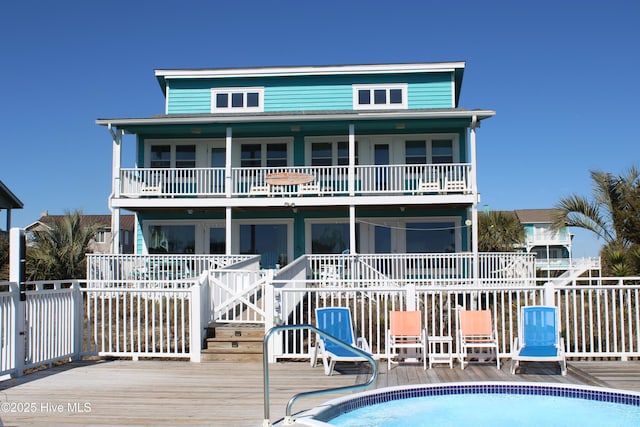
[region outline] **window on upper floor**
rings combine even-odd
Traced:
[[[107,234],[110,233],[110,228],[102,228],[97,231],[95,235],[94,241],[97,243],[106,243],[107,241]]]
[[[196,165],[196,145],[174,144],[151,144],[149,150],[149,167],[154,168],[194,168]]]
[[[454,156],[453,141],[450,139],[423,139],[418,140],[405,140],[405,164],[443,164],[454,163]]]
[[[211,112],[260,112],[264,111],[263,103],[264,93],[264,88],[258,87],[253,87],[249,88],[218,88],[212,89]]]
[[[404,109],[408,108],[407,97],[407,84],[389,84],[385,85],[353,85],[353,103],[354,109]]]
[[[349,156],[348,141],[333,141],[331,142],[315,142],[311,143],[311,166],[317,166],[349,165]],[[356,140],[355,164],[358,164],[358,145]]]
[[[287,143],[246,143],[241,145],[240,161],[241,167],[274,167],[287,166],[288,158]]]

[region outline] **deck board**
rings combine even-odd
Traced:
[[[0,403],[37,405],[35,413],[0,413],[4,426],[77,426],[83,425],[104,426],[118,425],[199,426],[259,426],[263,418],[263,376],[261,363],[206,362],[198,364],[178,361],[136,361],[115,360],[95,362],[74,362],[13,379],[0,382]],[[562,377],[554,364],[525,365],[523,374],[510,375],[508,361],[498,370],[491,363],[472,363],[463,370],[457,364],[452,370],[446,365],[424,370],[421,364],[394,364],[388,373],[385,360],[379,364],[380,372],[375,387],[444,382],[487,381],[523,381],[595,385],[636,391],[640,392],[640,362],[570,362],[568,376]],[[364,364],[338,364],[336,375],[326,377],[321,366],[313,368],[306,362],[282,362],[270,366],[271,419],[275,421],[284,416],[286,404],[293,394],[314,389],[344,386],[367,380],[369,367]],[[309,408],[345,393],[301,399],[294,404],[294,412]],[[90,404],[90,411],[80,413],[69,410],[68,404],[82,408],[85,403]],[[53,412],[57,405],[64,405],[61,413]]]

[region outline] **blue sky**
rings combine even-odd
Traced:
[[[640,166],[640,77],[640,2],[631,0],[583,1],[392,1],[205,1],[48,1],[22,0],[0,5],[0,179],[24,202],[25,209],[12,211],[13,226],[24,226],[36,220],[42,211],[58,214],[81,208],[85,213],[108,213],[111,171],[111,139],[107,130],[94,124],[97,118],[143,117],[163,113],[164,99],[153,74],[153,69],[458,61],[466,62],[460,107],[496,110],[496,117],[485,121],[478,133],[478,176],[483,205],[500,210],[553,207],[561,197],[574,193],[591,194],[590,169],[622,174],[632,165]],[[576,231],[573,256],[596,256],[600,243],[584,232]]]

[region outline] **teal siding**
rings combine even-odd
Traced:
[[[348,85],[330,85],[296,86],[266,87],[264,97],[264,112],[297,111],[338,110],[348,110],[352,109],[352,89],[350,84]]]
[[[427,73],[425,74],[319,76],[305,77],[280,77],[186,80],[168,80],[168,114],[195,114],[211,112],[211,89],[217,87],[264,87],[264,112],[300,111],[347,110],[353,109],[352,84],[383,84],[408,83],[408,105],[410,109],[425,108],[452,108],[454,96],[451,73]]]

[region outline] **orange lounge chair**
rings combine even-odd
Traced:
[[[462,370],[465,366],[465,359],[469,357],[468,351],[471,349],[484,348],[494,349],[495,354],[497,368],[500,369],[499,350],[496,332],[492,325],[492,318],[491,311],[487,310],[465,310],[459,307],[458,312],[458,326],[459,358]]]
[[[422,328],[421,311],[390,311],[390,328],[387,332],[387,338],[386,342],[388,361],[388,369],[391,368],[392,359],[398,356],[396,352],[401,349],[418,349],[418,357],[422,356],[423,368],[426,369],[428,356],[427,349],[426,330]]]

